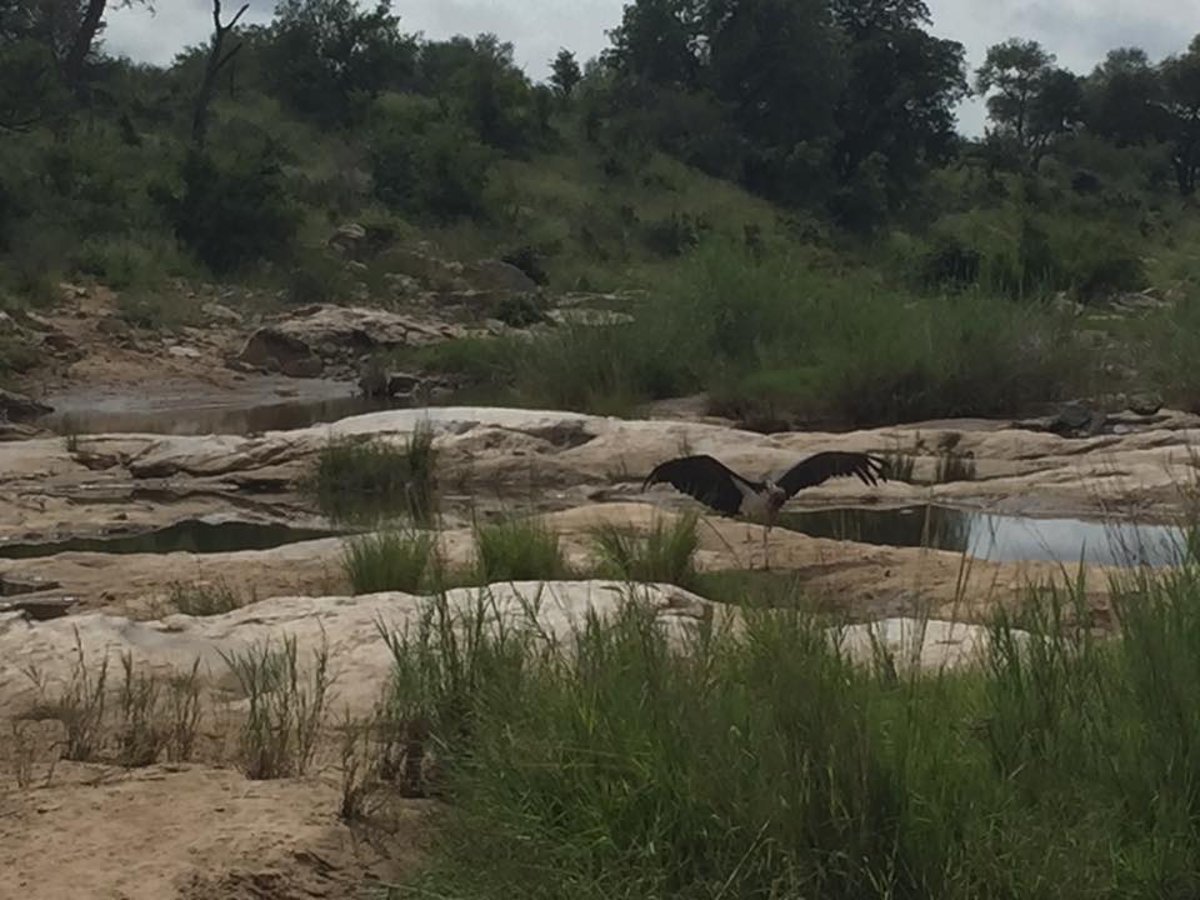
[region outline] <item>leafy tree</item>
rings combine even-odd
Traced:
[[[1083,81],[1073,73],[1061,68],[1055,68],[1046,73],[1042,79],[1030,110],[1028,135],[1032,162],[1034,169],[1057,137],[1073,132],[1082,122],[1084,115]]]
[[[209,110],[219,72],[230,63],[243,45],[237,44],[226,52],[223,46],[229,34],[236,26],[241,17],[249,9],[249,4],[243,4],[227,24],[221,22],[221,0],[212,0],[214,29],[202,82],[194,105],[192,125],[192,140],[195,146],[203,147],[206,138]]]
[[[978,94],[986,96],[989,117],[997,129],[1012,135],[1020,145],[1024,145],[1029,128],[1031,109],[1041,81],[1051,70],[1055,58],[1036,41],[1028,41],[1015,38],[988,48],[984,64],[977,70],[975,87]]]
[[[421,217],[442,220],[482,216],[491,154],[462,122],[446,116],[436,101],[422,97],[386,97],[378,103],[372,127],[369,155],[375,193],[390,208]]]
[[[1160,68],[1163,90],[1163,109],[1172,150],[1172,161],[1179,193],[1187,197],[1195,192],[1200,171],[1200,34],[1191,41],[1186,53],[1170,57],[1163,61]]]
[[[838,36],[825,20],[825,0],[711,0],[707,14],[710,78],[717,97],[730,106],[741,132],[758,146],[788,153],[798,145],[819,141],[831,134],[834,124],[834,106],[842,81]]]
[[[93,60],[96,40],[105,27],[104,17],[109,0],[0,0],[0,44],[15,43],[23,39],[33,40],[44,46],[55,60],[64,83],[72,91],[81,92],[88,63]],[[119,9],[141,5],[153,10],[151,0],[119,0],[114,6]]]
[[[388,89],[406,84],[413,75],[416,51],[415,41],[399,31],[399,18],[391,13],[388,0],[380,0],[374,8],[363,12],[355,0],[280,0],[265,51],[275,91],[298,112],[329,124],[347,124],[355,118],[369,101]]]
[[[551,64],[552,72],[550,79],[550,83],[561,99],[566,100],[570,99],[576,87],[582,79],[582,72],[573,52],[561,48]]]
[[[603,56],[624,78],[688,90],[699,88],[707,53],[706,31],[707,0],[636,0],[624,8],[621,25],[609,32],[612,45]]]
[[[298,229],[299,217],[290,199],[279,150],[269,144],[225,160],[205,151],[188,151],[182,170],[184,192],[180,198],[159,194],[159,198],[172,218],[177,237],[212,271],[222,274],[234,271],[258,260],[281,257],[290,246]]]
[[[870,180],[878,179],[891,204],[897,203],[928,167],[948,161],[958,144],[953,108],[969,91],[965,76],[964,47],[958,42],[936,38],[923,29],[932,22],[925,0],[898,0],[883,4],[869,0],[832,0],[833,16],[845,39],[849,71],[835,111],[839,135],[834,158],[840,183],[851,186],[861,175]],[[872,160],[870,176],[863,169]]]
[[[26,38],[0,48],[0,133],[23,131],[42,119],[47,110],[60,107],[65,97],[64,87],[51,50],[40,42]]]
[[[1001,142],[1011,142],[1027,164],[1035,169],[1055,138],[1072,130],[1083,117],[1083,90],[1078,76],[1054,66],[1055,58],[1036,41],[1015,38],[989,48],[984,63],[976,72],[976,91],[987,98],[988,114],[994,126],[988,137]]]
[[[1162,104],[1163,87],[1159,72],[1150,62],[1144,50],[1133,47],[1112,49],[1088,78],[1085,85],[1086,122],[1089,130],[1121,146],[1130,146],[1161,139],[1164,125]]]
[[[420,50],[418,83],[423,91],[439,97],[469,125],[487,145],[514,153],[523,149],[539,131],[537,102],[528,79],[514,62],[512,44],[500,41],[494,34],[481,34],[473,40],[459,36],[448,41],[425,43]]]
[[[818,181],[829,181],[822,173],[830,144],[834,106],[841,70],[835,32],[827,18],[825,0],[637,0],[626,7],[621,26],[610,33],[613,44],[601,57],[612,73],[615,114],[662,148],[714,174],[740,178],[749,188],[783,201],[819,200]]]

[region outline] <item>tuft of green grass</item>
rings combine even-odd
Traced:
[[[118,732],[118,761],[128,768],[144,767],[155,763],[171,737],[171,732],[163,725],[160,706],[161,683],[149,673],[137,671],[131,652],[121,655],[123,677],[120,692],[120,720]]]
[[[699,515],[690,510],[668,521],[656,517],[651,529],[645,533],[629,527],[606,524],[595,529],[592,536],[594,551],[599,561],[599,571],[608,576],[641,583],[669,583],[688,588],[696,582],[694,556],[699,543],[697,530]]]
[[[221,655],[236,678],[248,703],[247,715],[241,726],[238,746],[241,765],[246,776],[255,780],[291,777],[304,774],[312,762],[324,723],[331,682],[329,649],[324,642],[313,651],[310,672],[302,671],[295,636],[288,635],[277,650],[267,642],[243,652]]]
[[[322,511],[336,521],[372,523],[398,516],[409,518],[420,525],[429,525],[436,513],[436,466],[437,456],[432,429],[421,423],[400,447],[377,438],[365,441],[353,438],[335,439],[322,449],[306,484]]]
[[[114,692],[109,685],[109,661],[107,654],[96,667],[89,666],[76,630],[75,662],[65,687],[55,695],[49,695],[43,673],[32,668],[25,671],[41,695],[38,707],[28,718],[53,719],[62,723],[61,758],[82,762],[95,762],[109,759],[127,768],[145,767],[158,761],[164,752],[171,761],[189,761],[193,755],[198,737],[201,712],[201,688],[198,657],[188,673],[175,672],[165,677],[137,666],[129,651],[120,656],[123,677]],[[110,703],[115,692],[115,712]]]
[[[391,654],[393,664],[384,697],[376,711],[376,726],[379,739],[375,768],[382,780],[394,783],[403,797],[423,796],[445,790],[444,775],[461,753],[469,753],[476,730],[477,701],[489,682],[503,672],[507,678],[517,677],[534,650],[537,628],[530,627],[541,593],[524,609],[524,621],[511,628],[499,614],[488,589],[483,586],[465,604],[452,604],[445,590],[438,590],[421,608],[417,621],[399,632],[380,624],[378,629]]]
[[[124,291],[128,289],[149,290],[157,289],[165,284],[169,276],[175,274],[194,274],[196,266],[188,263],[183,253],[173,240],[150,234],[141,234],[132,236],[115,236],[92,237],[84,241],[75,254],[74,265],[80,274],[95,277],[113,290]],[[178,305],[181,298],[174,298]]]
[[[512,518],[476,526],[475,534],[479,575],[484,583],[503,581],[551,580],[565,578],[569,569],[562,552],[557,535],[538,517]]]
[[[26,373],[37,367],[43,360],[42,354],[28,341],[13,335],[0,334],[0,380],[8,379],[15,375]]]
[[[436,572],[436,535],[427,532],[390,529],[378,533],[350,538],[345,543],[342,560],[343,569],[356,595],[391,591],[417,593]]]
[[[1131,351],[1131,361],[1148,383],[1158,386],[1168,402],[1190,412],[1200,411],[1200,373],[1187,364],[1200,350],[1200,287],[1189,285],[1188,290],[1170,305],[1130,324],[1131,334],[1125,338],[1137,348]]]
[[[202,715],[201,688],[199,677],[200,660],[198,656],[189,671],[173,673],[167,680],[166,715],[168,719],[166,747],[168,759],[173,762],[186,762],[191,760],[194,754]]]
[[[108,690],[109,659],[106,653],[96,669],[92,670],[86,657],[79,632],[76,627],[73,666],[67,683],[57,696],[46,696],[46,685],[41,673],[32,668],[26,672],[41,696],[41,717],[55,719],[63,725],[62,758],[73,761],[85,762],[98,760],[104,748]]]
[[[245,605],[239,594],[221,578],[215,582],[173,583],[169,589],[169,603],[182,614],[199,617],[216,616],[236,610]]]

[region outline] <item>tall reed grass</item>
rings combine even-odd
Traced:
[[[1074,334],[1075,323],[1047,302],[1032,297],[1021,302],[979,291],[934,293],[887,286],[868,269],[844,267],[829,272],[800,252],[756,258],[735,242],[707,241],[661,278],[652,296],[634,307],[635,323],[600,327],[563,327],[535,339],[477,346],[478,367],[462,358],[471,348],[457,348],[453,366],[458,372],[483,371],[489,384],[507,383],[512,403],[621,415],[644,401],[708,390],[716,411],[747,419],[832,421],[863,425],[952,416],[1014,413],[1029,402],[1052,400],[1083,387],[1094,367]]]
[[[1113,584],[1121,633],[1102,640],[1090,630],[1085,584],[1063,583],[1031,589],[1024,606],[996,616],[978,663],[961,671],[921,672],[902,666],[861,664],[817,619],[800,609],[745,609],[739,628],[701,627],[684,643],[670,641],[649,606],[631,601],[609,622],[591,618],[557,648],[485,627],[486,608],[458,617],[432,611],[421,638],[394,643],[397,689],[407,705],[406,721],[421,720],[427,745],[441,748],[442,790],[451,804],[431,866],[412,887],[419,894],[464,897],[776,897],[1003,898],[1188,897],[1200,890],[1200,705],[1200,568],[1193,562],[1173,574],[1138,573]]]
[[[321,450],[312,471],[306,479],[305,486],[323,512],[335,521],[363,524],[372,524],[397,519],[406,519],[420,525],[431,525],[436,513],[437,475],[436,471],[437,457],[432,430],[420,424],[399,446],[378,438],[367,440],[344,438],[332,440]]]

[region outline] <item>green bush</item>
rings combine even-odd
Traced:
[[[285,283],[285,297],[288,303],[297,306],[334,302],[345,300],[350,291],[352,280],[343,262],[331,253],[307,248],[297,256],[288,270]]]
[[[505,296],[492,310],[492,316],[510,327],[519,328],[525,328],[538,323],[546,321],[545,304],[538,296],[530,294],[511,294]]]
[[[119,290],[135,286],[152,287],[161,284],[169,276],[186,270],[180,251],[173,241],[167,241],[148,235],[123,237],[100,237],[87,239],[78,250],[74,263],[79,272],[96,278],[109,287]]]
[[[1100,225],[1080,225],[1065,231],[1059,239],[1057,252],[1061,258],[1064,270],[1063,281],[1084,302],[1106,299],[1115,294],[1137,291],[1149,286],[1146,267],[1137,249],[1131,245],[1131,241],[1113,228]]]
[[[124,290],[117,296],[117,315],[130,325],[149,330],[178,330],[186,325],[195,324],[199,319],[199,310],[185,298],[173,292],[164,292],[146,288]]]
[[[392,102],[383,105],[373,129],[368,153],[376,196],[390,208],[418,216],[441,220],[482,216],[485,210],[485,196],[492,154],[466,127],[442,116],[435,105],[422,101],[402,102],[389,97]]]
[[[947,287],[965,287],[978,283],[983,263],[983,254],[956,234],[940,234],[934,237],[933,243],[921,261],[920,281],[924,286],[936,288]]]
[[[919,249],[904,248],[900,265],[908,268],[909,279],[920,289],[977,287],[1016,298],[1035,297],[1057,291],[1070,291],[1085,302],[1145,287],[1149,279],[1138,246],[1139,236],[1119,223],[1098,219],[1097,212],[1065,210],[1055,215],[1002,208],[949,216],[935,223],[924,242],[918,241]]]
[[[833,420],[863,425],[942,416],[1004,414],[1069,392],[1088,375],[1082,351],[1070,333],[1071,324],[1040,302],[1017,303],[975,292],[952,296],[908,294],[883,289],[868,271],[821,271],[802,256],[773,255],[758,263],[739,246],[709,242],[659,286],[654,297],[635,308],[636,325],[562,328],[531,342],[514,367],[516,392],[524,403],[604,413],[627,412],[638,402],[708,389],[722,409],[745,413],[767,406],[801,419]]]
[[[217,273],[228,273],[261,260],[281,258],[291,246],[299,225],[298,215],[290,200],[281,162],[275,151],[268,146],[254,153],[227,161],[205,153],[189,152],[182,171],[183,195],[178,201],[168,200],[177,236],[204,264]]]
[[[698,515],[690,510],[669,522],[657,518],[649,531],[643,534],[631,528],[609,525],[598,527],[593,534],[593,545],[601,573],[608,576],[639,583],[671,583],[684,587],[693,587],[697,577],[693,559],[699,544],[697,531]]]
[[[663,257],[675,257],[680,256],[696,247],[704,234],[711,230],[711,225],[702,217],[697,219],[687,214],[673,213],[666,218],[645,223],[642,227],[642,242],[652,252]]]
[[[397,517],[405,517],[421,524],[428,524],[436,514],[436,452],[431,429],[421,424],[401,447],[379,439],[363,440],[349,437],[332,440],[320,453],[305,485],[325,514],[338,521],[372,523]]]
[[[509,518],[503,520],[477,526],[475,530],[479,573],[484,583],[507,581],[550,580],[561,579],[567,575],[568,567],[559,545],[558,536],[537,518]]]
[[[427,579],[436,573],[436,537],[428,532],[387,530],[379,533],[351,538],[346,543],[343,554],[343,569],[355,595],[392,591],[415,593],[423,589]]]

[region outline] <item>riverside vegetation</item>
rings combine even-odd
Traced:
[[[432,592],[421,628],[388,638],[398,667],[373,725],[379,734],[410,734],[414,721],[439,762],[431,782],[418,789],[398,773],[389,739],[365,745],[355,773],[373,772],[348,786],[357,815],[387,770],[404,791],[432,792],[449,803],[430,869],[393,896],[502,897],[518,890],[536,896],[795,896],[1005,897],[1186,896],[1196,885],[1190,747],[1200,725],[1188,699],[1200,672],[1191,661],[1200,647],[1200,561],[1189,538],[1176,569],[1112,576],[1116,635],[1093,630],[1082,576],[1030,586],[1021,605],[995,613],[981,657],[967,669],[924,672],[878,642],[871,663],[850,659],[838,619],[811,606],[797,581],[782,574],[696,571],[697,519],[685,513],[638,536],[607,525],[593,532],[593,569],[573,572],[538,519],[516,517],[477,527],[478,566],[473,571],[446,572],[429,532],[399,530],[351,540],[346,570],[357,586]],[[466,613],[449,609],[446,586],[587,576],[614,577],[626,585],[626,604],[615,620],[589,619],[562,643],[546,643],[533,621],[497,628],[485,587]],[[739,608],[741,628],[702,625],[681,645],[670,641],[638,596],[644,582],[675,583]]]
[[[400,249],[424,239],[449,258],[498,257],[521,267],[545,292],[643,290],[626,304],[635,324],[560,328],[535,341],[454,341],[405,361],[489,385],[506,402],[627,413],[642,401],[706,390],[716,410],[769,418],[874,423],[942,415],[1011,413],[1033,401],[1124,391],[1158,391],[1176,405],[1195,405],[1196,261],[1191,200],[1200,161],[1195,132],[1200,43],[1155,62],[1137,48],[1116,48],[1086,76],[1066,71],[1036,42],[1014,40],[992,47],[976,73],[966,71],[961,45],[931,36],[925,4],[911,0],[882,9],[853,0],[801,4],[745,3],[723,18],[712,3],[630,3],[606,53],[584,66],[564,49],[545,83],[535,83],[513,62],[513,48],[492,35],[436,41],[408,34],[386,6],[364,7],[348,0],[286,0],[270,24],[223,31],[220,55],[236,47],[231,63],[204,77],[212,46],[188,47],[165,69],[106,56],[100,34],[75,31],[87,54],[67,66],[74,4],[57,20],[29,0],[15,0],[0,18],[0,87],[11,100],[0,119],[0,303],[15,316],[53,302],[60,278],[95,280],[119,292],[119,313],[139,327],[176,327],[199,320],[185,287],[206,280],[238,288],[256,308],[341,300],[355,291],[376,303],[402,303],[385,281]],[[985,139],[956,135],[952,110],[970,90],[985,96],[991,120]],[[0,377],[17,378],[40,359],[0,334]],[[326,244],[333,227],[360,222],[366,237],[350,261]],[[1112,316],[1109,300],[1147,289],[1150,309]],[[758,40],[784,26],[806,37],[795,46]],[[537,320],[545,305],[534,301],[498,314]],[[811,99],[802,115],[787,101],[801,85]],[[763,82],[743,77],[743,65],[777,73]]]
[[[406,33],[389,8],[339,0],[282,0],[269,25],[233,27],[160,69],[107,55],[93,16],[105,3],[12,1],[0,8],[0,310],[17,320],[54,305],[60,279],[94,281],[118,292],[118,313],[135,327],[172,329],[201,320],[188,291],[215,281],[258,312],[346,299],[402,307],[385,278],[418,240],[450,258],[504,258],[542,287],[514,316],[537,319],[565,293],[584,293],[634,321],[456,341],[402,353],[397,363],[458,376],[507,402],[611,413],[702,390],[713,410],[754,422],[882,423],[948,415],[1010,415],[1038,401],[1148,390],[1183,408],[1200,409],[1200,300],[1194,196],[1200,164],[1200,39],[1157,61],[1135,47],[1115,48],[1086,75],[1068,72],[1039,44],[1017,39],[992,47],[972,74],[959,44],[934,37],[923,2],[631,1],[606,53],[583,66],[564,49],[545,84],[531,81],[496,35],[433,41]],[[421,628],[385,639],[395,667],[374,717],[342,728],[343,818],[362,822],[399,794],[443,800],[428,864],[395,897],[1190,897],[1199,891],[1200,563],[1192,554],[1171,572],[1125,574],[1114,583],[1115,635],[1092,631],[1079,582],[1031,586],[1023,609],[997,613],[980,664],[966,671],[921,673],[882,651],[865,667],[828,640],[830,621],[785,577],[696,571],[694,518],[639,536],[612,529],[595,534],[593,566],[581,570],[536,519],[477,523],[473,570],[447,571],[438,554],[434,442],[422,432],[401,448],[343,441],[323,453],[308,488],[330,516],[375,525],[398,507],[405,524],[346,541],[344,570],[356,593],[418,589],[431,595]],[[229,749],[199,726],[207,710],[195,668],[162,682],[122,660],[123,679],[81,654],[72,682],[37,711],[65,727],[65,758],[135,765],[232,755],[248,778],[298,777],[314,767],[328,735],[330,653],[319,649],[308,671],[288,640],[223,660],[249,703]],[[594,576],[624,582],[630,602],[613,622],[588,621],[567,642],[549,645],[530,627],[490,628],[486,583]],[[683,647],[670,644],[638,599],[642,581],[671,582],[741,609],[742,629],[702,628]],[[173,588],[171,603],[192,615],[225,615],[248,601],[224,585]],[[989,134],[978,140],[955,134],[952,109],[972,89],[987,98]],[[0,327],[0,380],[36,377],[39,357]],[[30,785],[36,728],[15,722],[19,784]],[[353,221],[366,235],[353,261],[328,247],[330,232]],[[450,585],[476,586],[479,605],[456,623],[445,598]]]

